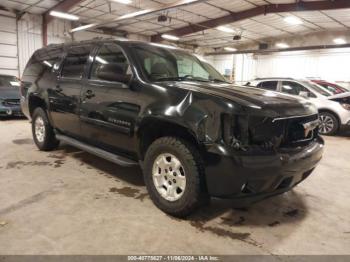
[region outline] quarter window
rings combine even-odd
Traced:
[[[78,79],[82,78],[84,71],[86,63],[87,63],[91,48],[91,46],[77,46],[70,48],[66,57],[63,64],[62,73],[61,72],[62,77],[72,78],[76,78]]]

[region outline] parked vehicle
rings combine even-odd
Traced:
[[[146,186],[152,200],[161,210],[178,217],[186,216],[196,208],[208,202],[210,196],[229,198],[239,198],[248,203],[288,191],[311,174],[322,156],[324,142],[318,134],[318,119],[317,108],[309,101],[258,89],[248,89],[231,85],[212,67],[203,63],[196,57],[182,50],[157,44],[128,41],[95,40],[71,44],[50,46],[36,51],[30,60],[23,74],[22,97],[22,107],[27,117],[31,119],[34,142],[40,150],[53,150],[62,141],[124,166],[141,165]]]
[[[335,94],[334,95],[343,93],[348,92],[349,92],[349,90],[337,84],[325,81],[326,80],[310,80],[313,82],[323,87],[333,94]]]
[[[20,94],[19,89],[20,85],[20,81],[17,77],[9,75],[0,75],[0,117],[9,116],[22,116],[22,114],[20,104]]]
[[[323,87],[309,80],[301,80],[290,78],[261,78],[247,83],[247,85],[256,87],[267,90],[279,92],[295,96],[300,96],[305,98],[316,105],[319,111],[320,121],[320,133],[324,135],[333,135],[337,133],[342,126],[350,126],[350,93],[342,89],[342,92],[338,93],[334,90]]]

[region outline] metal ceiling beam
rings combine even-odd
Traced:
[[[57,11],[66,12],[84,0],[63,0],[63,1],[59,3],[45,12],[43,15],[43,25],[42,29],[43,33],[43,45],[46,46],[47,44],[47,27],[48,23],[52,21],[54,19],[50,14],[50,12],[54,10]]]
[[[190,34],[209,29],[215,28],[219,26],[228,24],[242,20],[251,18],[256,16],[277,13],[290,12],[309,11],[313,11],[328,10],[350,8],[350,0],[333,0],[331,1],[320,1],[306,2],[300,1],[295,3],[285,4],[269,4],[256,7],[243,11],[234,13],[221,17],[210,20],[205,21],[197,24],[191,24],[191,25],[161,33],[164,34],[168,34],[176,36],[182,36]],[[162,40],[160,33],[151,37],[151,42],[158,42]]]
[[[345,48],[350,48],[350,44],[344,44],[342,45],[317,45],[313,46],[295,47],[279,49],[275,49],[251,50],[243,50],[231,52],[212,52],[204,54],[207,56],[210,55],[218,55],[237,54],[246,54],[250,53],[257,54],[262,54],[278,52],[298,51],[317,50],[326,49]]]
[[[137,18],[151,14],[163,11],[181,7],[194,4],[198,4],[199,3],[209,1],[207,0],[179,0],[175,2],[170,4],[166,4],[161,6],[157,8],[148,9],[136,11],[135,13],[127,14],[124,15],[116,18],[112,20],[96,24],[97,25],[93,27],[107,26],[106,25],[117,22],[125,21],[125,20]]]

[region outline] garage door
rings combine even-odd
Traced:
[[[15,17],[0,15],[0,74],[6,74],[18,76],[18,71],[17,44],[16,23],[16,19]]]

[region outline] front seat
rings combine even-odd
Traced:
[[[172,75],[166,63],[154,63],[151,68],[151,72],[150,77],[153,79],[157,79],[170,77]]]

